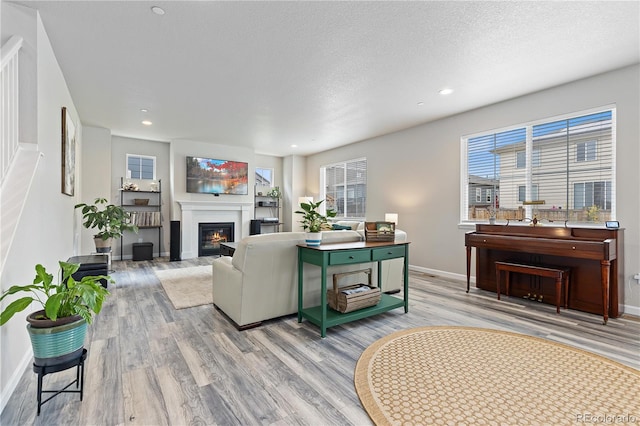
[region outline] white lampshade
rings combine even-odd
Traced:
[[[306,203],[308,204],[313,203],[313,197],[307,196],[302,196],[304,197],[299,197],[298,202],[298,204]]]
[[[396,226],[398,222],[398,214],[396,213],[386,213],[385,216],[385,221],[388,222],[393,222]]]

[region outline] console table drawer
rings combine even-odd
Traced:
[[[372,252],[372,261],[378,261],[388,259],[403,257],[405,254],[405,246],[398,246],[396,247],[388,247],[373,249]]]
[[[329,265],[334,265],[347,264],[367,262],[371,261],[371,250],[343,250],[335,252],[329,252]]]

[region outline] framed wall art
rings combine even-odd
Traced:
[[[71,196],[74,196],[75,180],[75,156],[76,134],[76,127],[69,114],[66,107],[62,107],[62,134],[61,169],[61,193]]]

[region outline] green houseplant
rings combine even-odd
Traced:
[[[274,187],[267,192],[267,196],[270,197],[278,199],[280,199],[282,195],[280,190],[279,186],[275,186],[277,187]]]
[[[1,294],[0,302],[10,295],[21,294],[25,295],[11,302],[0,314],[0,327],[10,320],[15,314],[24,310],[35,301],[42,309],[31,313],[27,318],[28,323],[27,327],[32,344],[34,356],[37,365],[47,365],[75,358],[81,354],[88,324],[92,322],[93,316],[101,311],[104,299],[110,293],[99,281],[105,279],[114,282],[109,276],[84,276],[78,281],[72,277],[81,265],[60,261],[60,281],[55,285],[53,274],[47,272],[46,268],[40,264],[35,265],[35,277],[30,285],[14,285]]]
[[[325,201],[321,200],[317,202],[300,203],[301,210],[294,212],[302,215],[302,219],[300,222],[303,228],[307,233],[306,242],[308,246],[320,246],[321,236],[320,232],[324,229],[330,229],[328,218],[336,216],[337,212],[331,209],[326,210],[326,215],[322,215],[318,210],[319,206]]]
[[[139,228],[135,225],[130,223],[131,217],[130,213],[121,207],[111,204],[104,198],[97,198],[93,204],[80,203],[75,206],[76,209],[81,209],[83,220],[83,225],[89,229],[96,228],[99,232],[93,236],[97,252],[107,252],[111,251],[111,242],[113,238],[120,238],[125,230],[130,230],[137,233]]]

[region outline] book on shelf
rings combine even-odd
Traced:
[[[139,227],[146,227],[161,226],[161,217],[160,212],[149,212],[139,211],[137,212],[131,212],[131,217],[130,222],[135,225]]]

